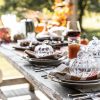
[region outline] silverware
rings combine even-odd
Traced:
[[[91,100],[93,99],[89,96],[84,96],[82,97],[77,97],[72,99],[75,100],[82,100],[91,99]]]
[[[85,93],[73,94],[68,94],[69,97],[73,98],[73,100],[84,100],[88,99],[95,100],[100,100],[100,92],[95,92],[91,93]]]
[[[69,97],[73,97],[82,96],[86,96],[86,93],[80,93],[78,94],[68,94]]]
[[[49,70],[51,70],[51,68],[49,69],[50,68],[46,69],[36,69],[33,71],[38,72]]]

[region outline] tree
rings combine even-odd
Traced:
[[[79,12],[78,17],[80,24],[82,30],[84,31],[83,27],[82,26],[82,21],[84,14],[85,10],[87,10],[89,12],[94,12],[99,13],[100,11],[100,0],[95,0],[97,1],[93,0],[78,0],[78,8]]]

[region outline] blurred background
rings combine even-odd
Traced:
[[[45,22],[45,23],[48,22],[48,27],[50,27],[56,24],[56,25],[61,26],[65,26],[66,28],[67,21],[71,19],[75,20],[79,20],[81,27],[82,33],[84,32],[88,34],[88,38],[91,39],[94,35],[100,38],[100,0],[64,0],[8,0],[0,0],[0,27],[9,27],[13,29],[13,33],[16,31],[21,33],[20,30],[20,26],[18,22],[20,22],[24,19],[32,19],[35,26],[37,26],[37,24]],[[14,24],[17,22],[17,23],[15,26]]]

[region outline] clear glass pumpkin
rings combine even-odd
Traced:
[[[52,55],[54,51],[52,47],[51,46],[44,43],[43,44],[36,46],[34,52],[35,52],[37,57],[42,57]]]

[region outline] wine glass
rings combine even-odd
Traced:
[[[66,37],[68,40],[68,42],[70,42],[74,41],[79,43],[80,39],[80,35],[81,31],[79,21],[68,21],[67,24],[67,30]]]

